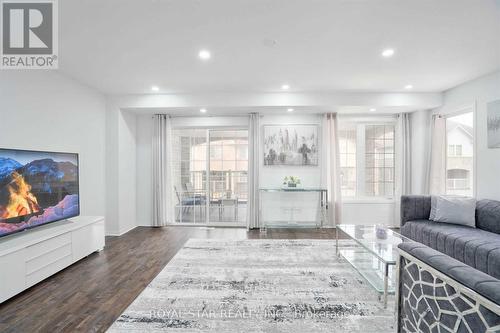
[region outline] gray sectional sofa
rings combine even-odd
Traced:
[[[406,332],[500,332],[500,201],[488,200],[478,200],[476,207],[476,228],[429,220],[431,205],[431,196],[403,196],[401,200],[401,234],[414,241],[401,243],[399,247],[401,257],[399,265],[399,331]]]

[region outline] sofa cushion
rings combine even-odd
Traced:
[[[500,235],[483,230],[464,226],[445,223],[441,223],[428,220],[417,220],[415,221],[408,221],[401,229],[401,234],[411,239],[426,245],[445,254],[500,280]]]
[[[478,293],[496,303],[500,305],[500,280],[494,278],[489,275],[484,273],[437,251],[419,243],[409,242],[405,242],[398,245],[399,248],[437,270]]]
[[[493,233],[500,234],[500,201],[490,200],[484,199],[478,201],[476,205],[476,227]]]

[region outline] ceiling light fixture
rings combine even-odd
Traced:
[[[292,112],[295,110],[293,108],[289,108],[288,107],[287,112]]]
[[[205,113],[208,111],[204,108],[201,108],[200,111],[201,113]]]
[[[395,54],[395,50],[391,48],[387,48],[389,49],[384,49],[382,52],[382,56],[386,58],[390,58],[391,57]]]
[[[404,87],[406,90],[410,90],[413,89],[413,85],[409,84],[408,84]]]
[[[376,108],[370,108],[369,111],[371,112],[375,112],[376,110]]]
[[[281,87],[282,90],[287,90],[291,87],[287,84],[283,84]]]
[[[207,50],[200,50],[198,54],[199,58],[203,60],[209,60],[211,57],[211,53]]]
[[[157,86],[152,86],[151,89],[152,91],[157,92],[161,89]]]

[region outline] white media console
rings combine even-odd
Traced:
[[[104,217],[96,216],[81,216],[49,224],[7,236],[0,240],[0,303],[6,300],[52,275],[94,252],[102,250],[105,244]]]

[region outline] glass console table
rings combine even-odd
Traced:
[[[328,222],[328,191],[324,188],[302,187],[275,187],[271,188],[259,188],[259,219],[261,223],[261,231],[266,231],[268,224],[264,218],[262,213],[263,201],[263,194],[270,193],[284,194],[316,193],[319,195],[319,202],[317,210],[319,210],[319,219],[316,220],[315,227],[322,227]],[[269,224],[269,226],[278,227],[294,227],[299,226],[293,222],[292,217],[288,222],[279,224]],[[291,213],[289,213],[293,216],[294,209],[301,209],[296,207],[288,207]],[[286,202],[286,200],[280,200],[280,204]]]
[[[379,235],[377,237],[377,226],[352,225],[346,224],[338,224],[336,232],[336,246],[337,254],[339,254],[347,261],[364,277],[373,288],[383,296],[384,307],[387,307],[387,296],[395,292],[395,276],[394,268],[398,259],[397,247],[399,243],[406,242],[411,240],[385,227],[378,226]],[[343,232],[359,246],[356,248],[351,247],[339,248],[338,243],[338,234],[339,230]]]

